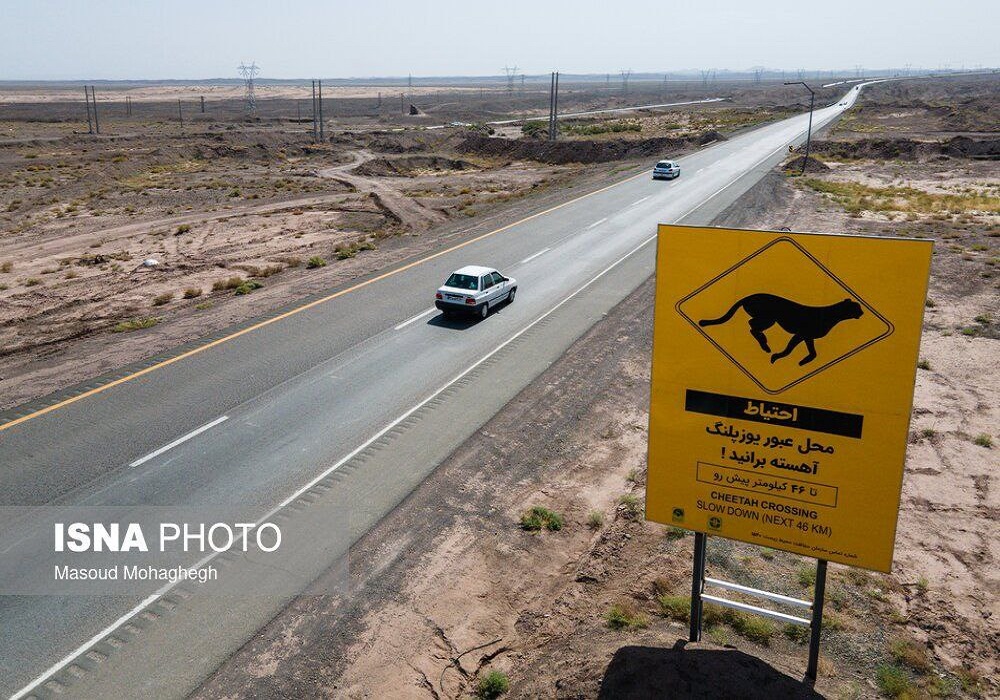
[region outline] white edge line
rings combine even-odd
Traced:
[[[383,436],[474,370],[579,294],[618,265],[656,239],[654,234],[606,267],[546,312],[516,333],[375,434],[255,521],[255,525],[261,524],[286,507]],[[10,700],[19,700],[60,671],[74,660],[112,633],[125,622],[145,608],[155,603],[179,583],[179,579],[163,586],[123,615],[82,644],[10,697]],[[201,568],[224,552],[213,551],[190,568]],[[199,429],[196,433],[213,425],[214,423]]]
[[[224,415],[200,427],[164,446],[132,462],[128,466],[131,468],[137,467],[196,436],[227,420],[229,417]]]
[[[658,237],[654,234],[608,266],[541,316],[437,390],[326,470],[277,506],[256,521],[255,525],[262,523],[306,492],[410,416],[509,344],[535,326],[619,264]],[[19,700],[29,693],[104,638],[137,613],[157,601],[179,583],[179,579],[162,587],[113,623],[106,627],[9,698]],[[679,221],[729,186],[728,184],[677,219]],[[222,552],[213,552],[195,564],[193,568],[200,568]],[[775,150],[759,161],[758,165],[779,150]]]
[[[110,625],[106,627],[69,654],[43,674],[11,696],[9,700],[18,700],[35,689],[53,675],[105,637],[147,606],[153,603],[160,597],[160,592],[151,595],[120,617]]]
[[[393,330],[399,330],[436,311],[436,307],[432,307],[418,314],[395,326],[394,326]]]
[[[524,264],[538,257],[551,250],[550,246],[539,251],[520,261],[518,264]]]
[[[587,229],[591,229],[607,221],[607,217],[598,220],[587,226]]]

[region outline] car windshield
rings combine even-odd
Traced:
[[[453,273],[448,279],[445,284],[446,286],[468,290],[477,290],[478,277],[474,276],[456,273]]]
[[[672,166],[671,162],[667,161],[662,161],[658,163],[656,167],[663,168],[668,168]]]

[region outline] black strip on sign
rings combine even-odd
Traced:
[[[693,412],[723,417],[784,426],[854,438],[862,438],[863,416],[816,408],[756,399],[724,395],[688,389],[686,393],[685,411]]]

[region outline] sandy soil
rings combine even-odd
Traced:
[[[412,155],[373,152],[367,139],[315,146],[294,135],[258,137],[237,134],[172,142],[79,143],[0,149],[0,176],[6,184],[0,203],[0,405],[7,407],[111,369],[386,265],[474,229],[509,208],[511,216],[541,203],[554,193],[589,186],[610,176],[607,167],[574,179],[581,166],[427,156],[436,167],[420,167]],[[424,138],[418,148],[429,155],[451,147],[448,135]],[[119,324],[134,319],[155,319],[156,329],[116,333]],[[237,295],[233,278],[262,285],[251,294]],[[393,163],[391,171],[361,174],[365,162]],[[100,338],[105,350],[96,356],[89,341]],[[391,136],[382,136],[374,145],[383,150]],[[324,267],[308,267],[314,257],[326,262]],[[149,258],[156,261],[155,268],[142,267]]]
[[[533,138],[503,143],[466,128],[388,131],[375,116],[360,122],[335,116],[327,142],[315,144],[303,127],[241,123],[238,109],[229,122],[221,113],[191,132],[171,132],[171,126],[140,122],[123,134],[113,121],[101,137],[66,133],[66,123],[45,120],[46,103],[17,105],[25,112],[15,124],[36,134],[0,146],[0,410],[82,381],[380,268],[494,221],[510,222],[560,199],[618,178],[647,158],[683,154],[722,136],[715,127],[729,132],[785,114],[788,109],[755,106],[695,108],[671,114],[685,126],[676,128],[660,114],[640,113],[641,139],[573,137],[553,149]],[[344,130],[347,123],[360,125],[360,131]],[[318,257],[326,266],[307,264]]]
[[[207,100],[242,100],[246,91],[242,84],[169,84],[136,86],[112,84],[95,85],[98,107],[103,102],[118,102],[127,94],[133,102],[157,102],[180,99],[194,101],[203,96]],[[388,97],[404,89],[413,96],[422,97],[444,93],[459,94],[470,92],[478,93],[480,88],[449,86],[427,86],[415,85],[412,89],[405,86],[353,86],[332,85],[328,80],[323,87],[324,99],[376,98],[380,93]],[[55,87],[38,84],[14,87],[9,84],[0,88],[0,105],[7,103],[53,103],[82,98],[82,86]],[[294,85],[258,83],[255,87],[255,97],[260,100],[283,98],[292,99],[310,99],[311,86],[306,82]]]

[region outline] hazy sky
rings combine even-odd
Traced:
[[[235,68],[241,60],[255,60],[262,68],[261,77],[286,78],[416,75],[497,75],[508,64],[532,75],[557,70],[576,73],[605,73],[628,67],[637,72],[693,68],[744,69],[755,65],[791,69],[924,66],[1000,66],[1000,3],[995,0],[796,0],[688,1],[666,0],[500,0],[492,3],[473,0],[242,0],[0,0],[0,79],[141,79],[237,77]]]

